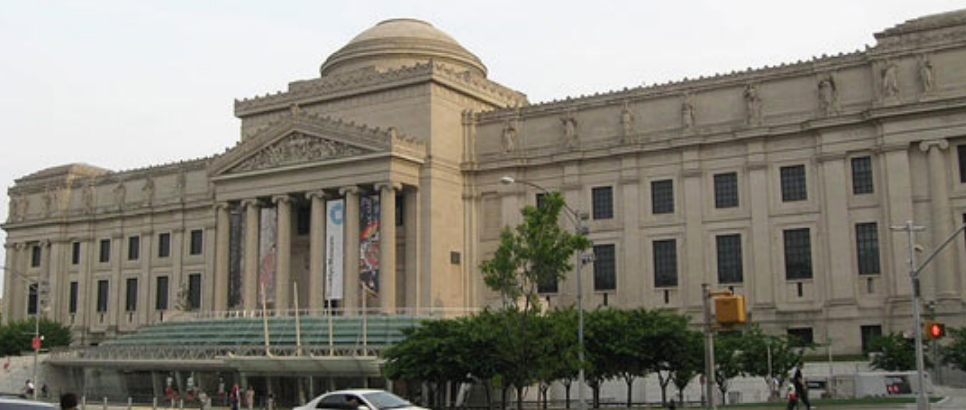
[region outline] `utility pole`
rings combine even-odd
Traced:
[[[911,299],[912,303],[913,325],[913,329],[915,344],[917,378],[918,382],[917,407],[918,410],[929,410],[929,403],[925,392],[924,371],[924,362],[922,338],[922,330],[921,315],[919,303],[919,295],[920,291],[917,267],[915,257],[915,232],[924,230],[924,226],[915,226],[911,220],[902,226],[893,226],[892,230],[905,230],[908,235],[908,248],[909,276],[912,288],[912,294]]]
[[[714,400],[714,386],[715,382],[714,363],[714,350],[713,325],[710,306],[711,294],[708,283],[702,285],[705,343],[705,394],[706,398],[705,407],[706,410],[716,410],[716,406]]]

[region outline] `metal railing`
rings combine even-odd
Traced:
[[[481,311],[481,308],[434,308],[430,307],[412,308],[402,308],[386,309],[374,307],[370,308],[298,309],[256,309],[246,310],[240,309],[220,311],[206,311],[184,312],[180,315],[172,316],[168,321],[183,321],[217,319],[248,318],[277,317],[312,316],[404,316],[414,316],[434,318],[452,318],[470,315]]]

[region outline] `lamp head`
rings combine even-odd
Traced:
[[[500,178],[500,183],[506,185],[511,185],[515,183],[516,182],[514,178],[509,176],[504,176]]]

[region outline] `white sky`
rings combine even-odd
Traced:
[[[119,170],[207,156],[224,150],[239,138],[239,121],[232,116],[233,100],[285,89],[289,81],[316,77],[322,61],[357,34],[386,18],[411,17],[426,20],[456,39],[486,63],[490,79],[523,92],[536,102],[786,62],[859,49],[876,42],[872,34],[912,18],[964,7],[962,1],[936,0],[676,1],[358,1],[348,2],[298,1],[92,1],[0,0],[0,186],[5,194],[15,179],[48,167],[78,162]],[[7,219],[9,200],[0,199],[0,222]]]

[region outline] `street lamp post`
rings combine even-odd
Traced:
[[[46,282],[39,279],[35,281],[15,271],[0,267],[1,270],[14,275],[19,279],[25,282],[30,283],[36,286],[35,292],[36,302],[36,310],[34,314],[34,331],[31,346],[34,351],[34,357],[31,381],[35,384],[32,395],[33,400],[37,400],[37,385],[39,384],[37,378],[37,371],[40,345],[39,347],[38,340],[41,338],[39,330],[39,319],[42,308],[42,287],[45,287]],[[9,314],[9,312],[4,313]]]
[[[589,263],[593,261],[593,254],[586,254],[577,251],[576,256],[577,296],[576,294],[578,318],[578,360],[580,364],[578,371],[578,410],[585,410],[586,406],[584,398],[585,375],[584,366],[584,315],[582,301],[583,297],[582,286],[582,268],[585,263]],[[574,224],[576,234],[585,236],[589,233],[589,229],[583,225],[582,221],[587,217],[587,215],[574,210],[564,201],[563,205]],[[509,176],[503,176],[500,180],[500,184],[509,185],[519,183],[530,186],[546,193],[551,191],[541,186],[527,181],[517,180]]]

